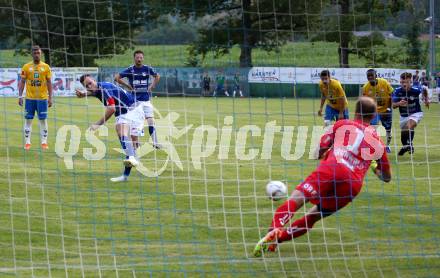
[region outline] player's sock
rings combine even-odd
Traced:
[[[132,141],[126,136],[121,136],[120,139],[121,145],[124,151],[127,156],[135,156],[135,152]]]
[[[39,120],[40,136],[41,145],[42,144],[47,144],[48,130],[47,118],[43,120]]]
[[[233,97],[237,96],[236,95],[236,91],[234,89],[233,93]]]
[[[271,225],[271,229],[275,228],[279,228],[282,227],[289,222],[289,220],[293,217],[295,212],[296,212],[296,204],[294,200],[292,199],[288,199],[290,200],[285,201],[282,205],[278,207],[274,215]]]
[[[124,175],[126,177],[128,177],[130,175],[132,167],[128,167],[126,166],[124,170],[123,176]]]
[[[283,230],[280,234],[278,238],[278,243],[285,241],[292,240],[290,239],[296,238],[308,232],[313,226],[316,222],[320,220],[319,214],[309,214],[295,221],[291,224],[289,228]]]
[[[410,129],[409,132],[409,139],[408,141],[410,146],[412,147],[413,145],[413,140],[415,135],[415,131],[414,129]]]
[[[226,91],[225,90],[225,94],[228,98],[229,97],[229,93]]]
[[[32,119],[26,119],[25,122],[24,128],[24,132],[25,144],[30,144],[31,142],[32,123]]]
[[[132,167],[130,167],[126,166],[124,170],[123,176],[124,175],[126,177],[128,177],[130,174]],[[128,159],[128,156],[126,156],[126,159]]]
[[[158,144],[157,137],[156,133],[155,128],[154,126],[150,126],[148,127],[149,129],[149,133],[153,141],[153,144],[156,145]]]
[[[407,146],[409,143],[409,134],[408,130],[402,130],[401,133],[401,142],[403,146]]]
[[[243,97],[242,91],[241,90],[239,91],[240,97]]]
[[[391,143],[392,138],[391,131],[392,130],[387,130],[386,133],[386,141],[387,139],[386,143],[387,141],[386,145],[389,146]]]

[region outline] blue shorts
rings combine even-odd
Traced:
[[[392,126],[392,114],[391,112],[387,112],[385,113],[377,113],[373,119],[370,122],[371,125],[378,125],[379,121],[380,121],[382,125],[385,129],[387,131],[391,130]]]
[[[41,120],[47,119],[48,101],[46,100],[26,99],[25,102],[25,109],[26,113],[25,115],[25,119],[33,119],[34,117],[35,112],[37,112],[38,118]]]
[[[339,110],[335,109],[328,105],[327,104],[325,111],[325,113],[324,120],[328,120],[330,121],[334,120],[335,121],[339,119]],[[344,117],[344,119],[349,119],[349,114],[348,109],[345,109],[343,113]]]
[[[221,92],[225,91],[224,86],[222,85],[217,85],[216,87],[216,91],[219,92]]]

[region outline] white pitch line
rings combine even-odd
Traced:
[[[263,260],[267,262],[287,262],[302,261],[319,260],[317,261],[329,260],[333,261],[342,260],[360,260],[395,259],[417,259],[421,258],[428,259],[439,259],[440,255],[418,255],[412,256],[402,255],[400,256],[394,256],[378,257],[374,256],[366,257],[351,257],[341,258],[343,257],[333,258],[324,257],[316,258],[301,258],[291,257],[281,258],[277,257],[271,258],[248,258],[242,259],[220,260],[200,260],[188,262],[175,261],[169,262],[155,262],[148,264],[153,266],[168,265],[174,265],[177,263],[181,265],[190,265],[199,264],[206,265],[224,263],[222,264],[239,263],[259,262]],[[0,272],[13,272],[22,270],[24,271],[40,269],[47,269],[47,266],[36,266],[32,267],[0,268]],[[145,268],[145,264],[125,264],[123,265],[118,265],[117,271],[131,270],[135,267]],[[69,269],[97,270],[97,266],[86,266],[82,267],[79,265],[75,265],[66,267]],[[51,264],[51,269],[59,269],[64,270],[64,264]],[[105,265],[100,268],[102,270],[115,270],[115,265]]]

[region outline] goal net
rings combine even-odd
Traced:
[[[134,1],[48,0],[28,1],[0,1],[0,207],[0,276],[53,277],[237,276],[338,277],[426,277],[439,272],[440,178],[440,109],[434,101],[428,109],[422,105],[424,116],[415,129],[414,153],[397,156],[401,147],[398,109],[393,111],[391,154],[392,181],[384,184],[369,170],[360,194],[349,205],[333,215],[318,222],[305,235],[281,244],[276,252],[267,252],[258,258],[254,258],[254,246],[267,232],[276,208],[286,200],[272,201],[266,196],[266,184],[272,180],[284,181],[290,194],[320,163],[313,157],[324,128],[324,118],[317,115],[320,107],[319,74],[325,68],[341,82],[348,99],[349,118],[353,119],[355,102],[367,80],[366,71],[373,68],[394,87],[398,87],[401,73],[418,71],[419,83],[429,87],[432,100],[437,100],[437,83],[429,69],[429,55],[436,52],[428,47],[428,25],[423,20],[430,15],[429,1],[294,1],[286,0]],[[87,129],[105,115],[106,109],[96,97],[78,98],[74,95],[81,75],[88,74],[100,82],[116,83],[114,76],[134,64],[134,50],[142,50],[145,65],[150,65],[161,79],[152,91],[151,102],[154,107],[155,132],[160,148],[155,149],[147,120],[137,153],[140,164],[124,182],[112,182],[111,178],[122,176],[124,155],[116,130],[114,117],[94,132]],[[39,118],[35,115],[32,125],[30,150],[24,150],[27,103],[20,107],[17,100],[23,65],[32,61],[31,46],[36,44],[42,48],[42,58],[52,69],[53,106],[48,109],[48,150],[41,149]],[[311,205],[307,205],[297,211],[293,220],[303,217]],[[434,30],[438,32],[439,8],[435,7]],[[32,98],[25,88],[25,102]]]

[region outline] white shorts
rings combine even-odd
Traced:
[[[417,124],[422,120],[423,116],[423,112],[419,112],[412,114],[407,117],[400,117],[400,125],[401,129],[405,128],[407,123],[410,119],[416,122]]]
[[[143,105],[139,105],[130,110],[125,114],[119,115],[116,119],[116,124],[126,124],[130,126],[130,135],[137,136],[139,136],[142,132],[144,125],[144,116]]]
[[[142,101],[141,104],[142,102],[144,117],[147,118],[154,118],[154,108],[151,102],[149,101]]]

